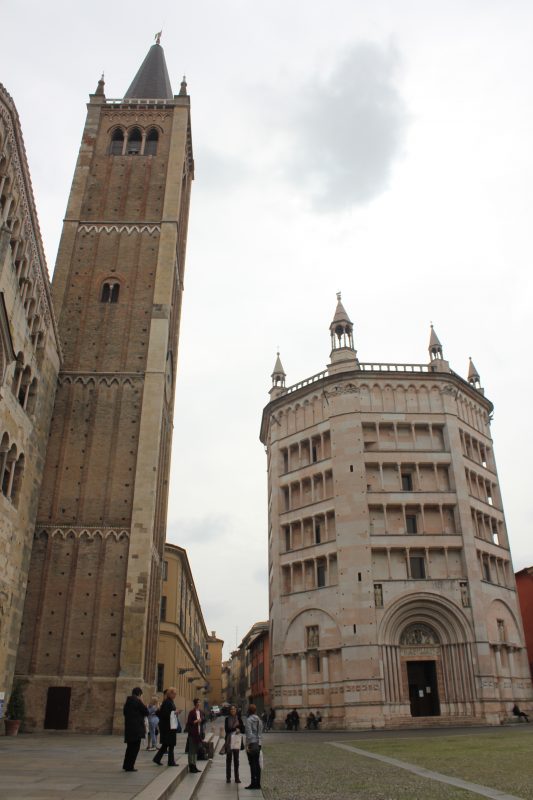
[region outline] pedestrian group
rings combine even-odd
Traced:
[[[162,703],[155,695],[147,707],[142,700],[142,689],[135,687],[123,706],[126,749],[122,769],[127,772],[136,772],[135,764],[143,739],[147,739],[146,750],[157,750],[152,762],[159,766],[163,765],[163,757],[167,754],[167,766],[172,767],[179,766],[174,754],[177,733],[182,731],[179,716],[181,712],[175,706],[176,690],[173,686],[164,691]],[[240,750],[246,750],[251,776],[250,784],[245,789],[261,789],[261,759],[263,723],[257,714],[256,706],[251,703],[244,723],[236,707],[232,705],[225,720],[225,733],[224,750],[226,757],[226,781],[231,782],[232,763],[235,783],[241,783],[239,776]],[[188,714],[185,729],[187,736],[185,751],[188,756],[188,768],[190,773],[198,773],[197,760],[203,747],[205,736],[205,714],[200,708],[200,699],[194,698],[193,707]],[[271,709],[270,713],[266,718],[265,729],[269,731],[275,718],[275,710]],[[157,734],[161,745],[157,748]]]

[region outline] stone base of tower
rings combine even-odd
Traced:
[[[68,730],[74,732],[94,734],[109,734],[113,732],[113,722],[117,680],[108,678],[91,678],[76,676],[34,676],[16,675],[23,683],[26,709],[25,730],[29,732],[37,732],[45,729],[56,730]]]
[[[122,734],[124,729],[123,707],[125,700],[135,686],[139,686],[143,689],[145,701],[154,694],[155,687],[146,685],[143,681],[130,678],[83,677],[77,676],[39,676],[17,675],[17,680],[23,681],[26,710],[24,729],[28,732],[38,732],[46,729],[53,730],[68,730],[72,732],[92,734]]]
[[[350,705],[316,706],[294,706],[288,707],[276,706],[276,729],[285,730],[285,717],[296,708],[300,718],[300,730],[305,729],[308,713],[319,713],[322,718],[320,730],[361,730],[439,728],[447,728],[475,726],[497,726],[512,721],[511,706],[503,700],[484,702],[465,703],[454,709],[443,703],[439,714],[424,716],[412,716],[409,703],[392,705],[376,703]]]

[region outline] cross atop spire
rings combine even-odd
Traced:
[[[156,43],[151,46],[147,54],[124,97],[131,99],[173,99],[173,95],[163,49],[160,44],[161,31],[156,36]]]
[[[162,30],[155,34],[155,43],[160,46],[160,42],[162,34]]]

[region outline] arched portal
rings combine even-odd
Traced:
[[[427,592],[401,598],[389,608],[382,621],[379,632],[381,656],[383,661],[385,700],[389,705],[391,715],[408,714],[412,717],[451,716],[473,716],[475,712],[476,692],[473,666],[474,662],[473,637],[469,622],[460,608],[446,598]]]

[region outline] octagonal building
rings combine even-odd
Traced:
[[[509,717],[513,703],[527,704],[533,696],[490,429],[492,408],[471,360],[467,381],[451,370],[435,331],[431,329],[428,364],[360,363],[353,342],[353,326],[339,296],[330,331],[332,349],[328,369],[288,388],[279,353],[272,376],[271,398],[263,412],[260,437],[268,457],[269,567],[269,597],[272,664],[272,704],[276,707],[278,724],[295,707],[303,721],[309,711],[320,711],[324,727],[389,727],[411,725],[498,723]]]

